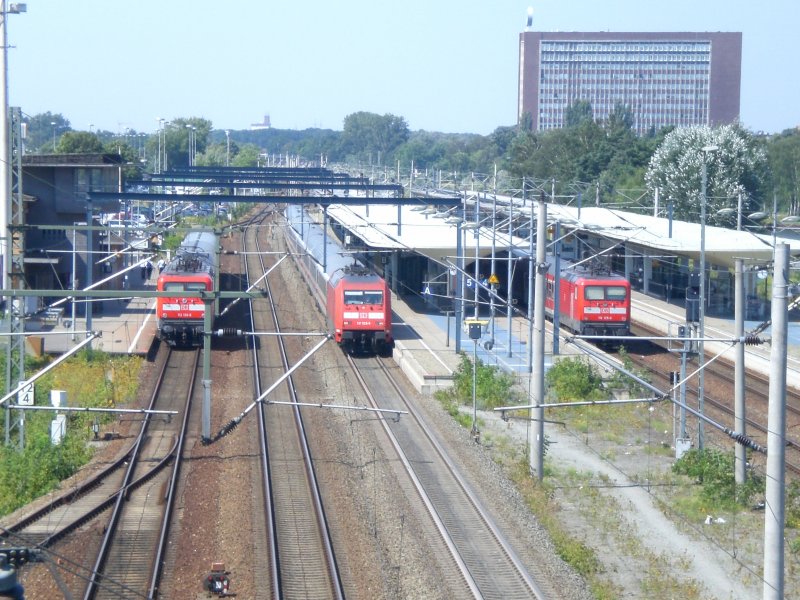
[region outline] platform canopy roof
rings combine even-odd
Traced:
[[[455,220],[459,218],[454,211],[420,211],[410,207],[345,205],[331,205],[328,209],[328,214],[372,249],[409,250],[437,260],[447,262],[447,258],[455,259],[457,239]],[[495,247],[501,251],[509,246],[509,233],[499,229],[492,233],[491,220],[478,229],[479,237],[476,244],[475,230],[464,230],[462,241],[463,252],[468,256],[474,256],[476,245],[480,256],[490,256],[493,234]],[[530,241],[513,235],[512,242],[516,250],[527,250]]]
[[[328,210],[330,217],[357,236],[369,247],[376,249],[412,250],[429,257],[439,259],[456,254],[456,225],[459,209],[437,211],[432,207],[426,212],[409,207],[356,205],[331,205]],[[702,225],[601,207],[575,207],[547,203],[548,222],[559,221],[564,229],[584,232],[635,247],[645,255],[672,255],[700,259]],[[765,264],[771,262],[773,251],[773,235],[766,235],[747,230],[740,231],[705,225],[705,251],[707,264],[734,269],[736,258],[742,258],[749,264]],[[493,240],[501,251],[509,246],[507,225],[502,225],[492,234],[491,218],[481,221],[479,254],[487,257]],[[506,197],[497,197],[497,221],[503,223],[510,208],[524,222],[529,217],[531,208],[537,214],[539,203]],[[774,240],[789,244],[792,256],[800,256],[800,240],[790,229],[778,227]],[[464,237],[463,252],[468,256],[474,255],[475,237],[470,230]],[[516,253],[529,251],[530,242],[515,235],[511,239]],[[470,206],[467,213],[474,212]]]

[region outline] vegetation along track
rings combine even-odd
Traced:
[[[457,568],[451,571],[451,575],[461,580],[449,582],[451,589],[466,588],[465,592],[480,598],[558,598],[558,590],[548,588],[529,573],[469,486],[412,403],[405,396],[392,373],[395,364],[379,358],[358,359],[349,356],[348,360],[371,405],[376,408],[410,412],[393,421],[382,420],[386,432],[434,521]]]
[[[638,325],[632,328],[634,334],[642,336],[642,339],[626,343],[627,355],[636,367],[646,372],[653,385],[665,391],[671,389],[670,372],[680,372],[680,354],[668,351],[664,346],[647,340],[647,336],[656,336],[662,334]],[[724,417],[724,423],[733,429],[735,384],[733,363],[725,359],[720,359],[706,365],[704,386],[706,408],[715,411]],[[766,445],[766,440],[769,394],[769,382],[767,377],[749,369],[745,380],[746,422],[748,435],[761,445]],[[787,430],[800,423],[800,393],[792,388],[787,388]],[[787,445],[795,459],[787,460],[786,467],[795,475],[800,475],[800,441],[788,436]],[[687,380],[686,392],[688,405],[697,408],[697,378]],[[691,374],[697,367],[695,360],[687,366],[687,374]],[[712,357],[706,351],[706,361]]]
[[[274,598],[344,598],[344,593],[338,571],[320,494],[308,446],[305,429],[299,407],[280,404],[268,406],[258,401],[259,433],[261,440],[265,506],[265,517],[270,553],[270,584]],[[277,381],[290,367],[285,344],[279,335],[261,336],[253,346],[256,395],[261,397],[268,382]],[[267,292],[266,299],[251,302],[251,326],[254,331],[280,334],[280,325],[270,289],[269,276],[261,284]],[[253,240],[252,245],[258,254],[246,254],[247,278],[252,282],[266,272],[267,268],[258,243],[257,228],[252,228],[244,238]],[[265,402],[297,403],[298,399],[292,378],[288,377],[282,385],[275,386]]]

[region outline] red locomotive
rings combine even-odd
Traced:
[[[217,264],[217,242],[215,234],[208,232],[189,232],[173,258],[159,275],[157,282],[157,290],[175,292],[173,297],[159,297],[157,301],[157,322],[159,339],[165,341],[171,346],[198,346],[203,344],[205,307],[202,299],[193,297],[182,297],[180,292],[189,291],[214,290],[214,280]]]
[[[350,351],[370,351],[382,356],[391,356],[393,345],[391,321],[391,293],[385,280],[359,265],[351,265],[337,270],[330,275],[327,282],[327,291],[326,314],[329,329],[339,345]]]
[[[628,335],[630,328],[630,282],[620,275],[596,273],[562,260],[558,307],[560,324],[580,335]],[[549,317],[553,318],[555,285],[553,266],[547,275],[545,308]]]

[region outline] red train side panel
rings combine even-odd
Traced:
[[[391,294],[385,281],[377,275],[364,269],[348,268],[333,273],[327,283],[327,298],[326,311],[329,328],[337,344],[351,351],[368,351],[383,355],[390,355],[393,347],[391,320]]]

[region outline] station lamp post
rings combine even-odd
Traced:
[[[10,150],[7,64],[7,18],[9,14],[17,14],[26,12],[27,8],[25,3],[8,3],[4,0],[0,0],[0,110],[2,114],[0,121],[0,236],[2,251],[2,267],[0,271],[0,280],[2,280],[2,289],[8,289],[12,249],[11,236],[8,229],[11,212],[11,161],[9,157]]]
[[[230,130],[225,130],[226,140],[226,167],[230,166]]]

